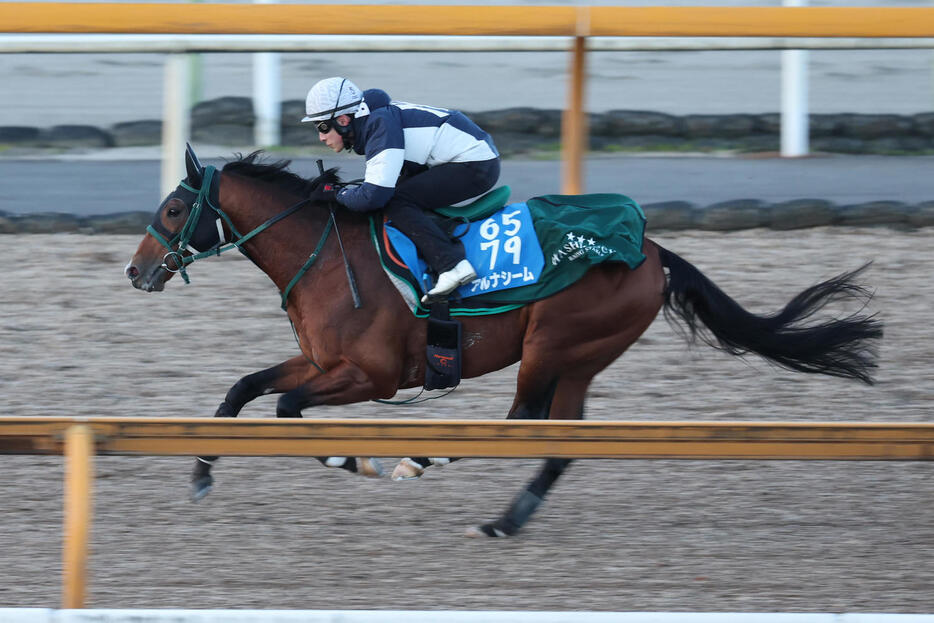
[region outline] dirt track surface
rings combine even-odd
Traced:
[[[214,493],[197,506],[186,499],[191,458],[98,458],[89,607],[299,608],[934,612],[932,467],[929,463],[582,461],[573,464],[525,532],[512,540],[468,540],[464,528],[497,515],[537,468],[537,461],[461,461],[408,483],[357,478],[306,459],[222,459]],[[0,412],[5,415],[210,416],[230,385],[247,373],[276,363],[298,352],[273,285],[247,261],[216,259],[194,266],[190,287],[174,279],[163,293],[149,295],[132,290],[121,272],[139,240],[135,237],[1,236],[5,269],[0,285]],[[876,387],[785,372],[755,360],[744,362],[703,346],[692,349],[662,320],[593,384],[587,418],[673,420],[930,421],[929,398],[933,389],[931,325],[934,231],[816,229],[800,232],[750,231],[727,235],[706,232],[654,237],[695,264],[750,310],[774,311],[805,286],[874,259],[865,281],[877,289],[872,308],[887,324]],[[61,581],[62,459],[3,455],[0,460],[0,606],[59,606]],[[490,418],[504,416],[511,399],[515,369],[464,383],[454,395],[413,408],[369,404],[319,410],[322,417]],[[272,417],[276,397],[266,397],[245,408],[245,417]]]

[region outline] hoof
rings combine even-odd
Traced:
[[[213,476],[208,475],[193,480],[191,484],[191,498],[192,502],[198,502],[209,494],[213,488]]]
[[[238,411],[233,408],[228,402],[225,401],[220,404],[215,413],[213,417],[237,417]]]
[[[413,480],[422,476],[425,470],[421,465],[409,458],[402,458],[394,469],[391,476],[392,480],[397,481]]]
[[[512,535],[496,528],[491,524],[485,524],[480,526],[473,526],[467,529],[464,535],[469,538],[504,538]]]
[[[371,457],[357,457],[356,459],[357,473],[369,478],[381,478],[384,474],[384,470],[382,464],[377,458]]]

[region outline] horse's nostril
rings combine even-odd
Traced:
[[[131,265],[125,269],[125,273],[128,278],[132,280],[139,277],[139,272],[136,267]]]

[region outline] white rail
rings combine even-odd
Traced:
[[[0,609],[0,620],[4,623],[621,623],[922,623],[934,623],[934,614],[839,613],[775,613],[605,612],[439,611],[341,610],[160,610],[113,610],[105,609],[61,610],[37,609]]]

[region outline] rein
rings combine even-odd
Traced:
[[[203,173],[201,187],[197,189],[187,185],[184,181],[180,183],[181,187],[197,195],[187,219],[181,230],[169,240],[152,225],[147,226],[147,232],[168,250],[163,259],[162,268],[170,272],[180,273],[185,283],[191,283],[185,267],[199,259],[217,255],[235,248],[248,257],[250,257],[242,247],[246,242],[278,222],[296,212],[311,201],[307,198],[300,201],[245,234],[240,234],[227,214],[211,201],[210,194],[216,170],[214,166],[206,166]],[[190,241],[201,218],[205,204],[217,214],[218,242],[208,250],[199,252],[190,247]],[[286,310],[289,294],[300,279],[311,267],[324,245],[334,224],[333,210],[318,243],[311,255],[281,293],[281,309]],[[232,234],[237,239],[227,242],[223,234],[222,219],[228,226]],[[192,251],[192,255],[182,255],[182,251],[187,250]],[[170,267],[167,260],[171,257],[175,267]]]
[[[199,259],[218,255],[232,249],[237,249],[249,258],[242,246],[248,241],[271,226],[296,212],[311,201],[305,198],[245,234],[241,234],[233,224],[229,216],[210,197],[217,169],[211,165],[204,168],[200,189],[194,188],[182,181],[179,185],[189,192],[197,194],[185,223],[179,232],[167,239],[169,232],[160,233],[152,223],[146,229],[167,251],[163,258],[162,268],[173,273],[180,273],[185,283],[191,283],[185,267]],[[345,266],[356,309],[361,305],[355,281],[345,253],[336,222],[336,217],[332,205],[329,217],[316,246],[308,258],[281,292],[281,308],[286,311],[289,295],[295,286],[315,263],[333,228],[337,233],[341,252],[344,257]],[[191,240],[200,221],[205,205],[217,214],[216,224],[219,241],[207,250],[199,252],[191,246]],[[372,402],[390,405],[412,404],[444,397],[456,388],[452,388],[439,396],[421,397],[424,389],[415,396],[399,401],[376,399]],[[293,333],[300,350],[307,360],[322,374],[327,372],[303,351],[294,325],[289,317]],[[222,223],[226,223],[235,239],[228,242],[225,238]],[[175,267],[170,267],[167,260],[171,257]],[[182,255],[187,249],[192,255]]]

